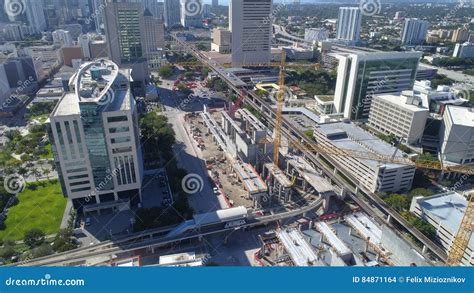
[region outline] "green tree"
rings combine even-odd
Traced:
[[[161,66],[158,72],[161,77],[164,78],[170,78],[173,74],[173,67],[169,65],[163,65],[165,66]]]
[[[37,247],[43,243],[45,239],[45,235],[43,231],[41,229],[37,228],[33,228],[25,233],[24,238],[24,243],[31,248]]]
[[[392,194],[385,199],[385,202],[391,206],[393,208],[399,212],[401,212],[407,209],[408,208],[410,203],[406,195],[398,194]]]
[[[424,153],[420,155],[419,154],[418,160],[421,161],[430,161],[435,162],[439,160],[436,157],[430,153]]]

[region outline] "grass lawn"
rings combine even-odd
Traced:
[[[53,155],[51,145],[52,144],[48,143],[44,145],[44,149],[48,152],[46,154],[42,154],[40,155],[40,159],[53,159]]]
[[[56,180],[51,182],[44,181],[44,186],[38,184],[36,190],[28,189],[29,183],[26,189],[18,195],[19,203],[10,209],[5,224],[6,228],[0,231],[0,239],[18,240],[22,240],[25,232],[33,228],[39,228],[47,235],[59,232],[60,225],[66,204],[66,200],[62,193],[59,182]]]

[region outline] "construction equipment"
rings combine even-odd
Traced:
[[[461,264],[463,256],[468,245],[474,228],[473,224],[474,220],[474,191],[469,196],[467,206],[458,231],[448,252],[448,257],[446,263],[449,266],[458,266]]]
[[[320,63],[310,63],[306,64],[302,63],[288,63],[287,65],[285,61],[285,67],[288,68],[303,68],[314,69],[319,70],[321,67]],[[281,67],[281,59],[280,62],[272,62],[268,63],[260,64],[245,65],[244,67],[255,68]],[[205,66],[199,61],[190,61],[188,62],[178,62],[173,64],[177,66],[190,67],[200,67]],[[232,68],[231,64],[229,63],[225,63],[220,65],[224,68]],[[281,53],[286,55],[286,53],[283,49]]]
[[[311,151],[309,152],[345,157],[349,157],[361,159],[370,160],[386,163],[390,163],[411,166],[422,169],[428,169],[449,172],[454,172],[473,175],[474,173],[474,166],[458,165],[448,166],[450,165],[443,165],[438,161],[419,160],[403,157],[398,157],[391,155],[383,155],[375,152],[355,151],[357,150],[346,149],[329,145],[325,145],[320,143],[311,143],[301,142],[294,140],[289,142],[285,147],[292,147],[304,151]],[[270,141],[265,138],[259,141],[259,143],[270,143]]]
[[[449,166],[443,165],[439,162],[416,160],[412,160],[408,158],[389,156],[368,152],[363,152],[327,146],[316,143],[313,144],[303,143],[296,141],[291,141],[288,145],[302,150],[338,156],[349,157],[371,160],[382,162],[409,165],[417,168],[430,169],[468,174],[474,174],[474,166],[465,166],[461,165]],[[450,266],[456,266],[460,265],[466,249],[467,248],[474,229],[474,191],[469,196],[467,206],[458,231],[448,252],[448,257],[446,264]]]
[[[279,167],[279,153],[281,141],[281,137],[282,115],[282,111],[284,103],[284,97],[285,75],[285,68],[286,54],[284,50],[282,50],[280,66],[279,77],[279,88],[277,96],[277,102],[276,119],[274,131],[274,147],[273,162],[276,167]]]
[[[384,155],[374,152],[367,152],[341,148],[330,145],[324,145],[320,143],[305,143],[294,140],[289,142],[288,145],[303,151],[311,151],[311,152],[345,157],[349,157],[376,161],[380,162],[398,164],[417,167],[416,168],[436,170],[461,173],[466,174],[474,174],[474,166],[460,165],[443,165],[438,161],[433,161],[412,159],[404,157],[399,157],[391,155]]]

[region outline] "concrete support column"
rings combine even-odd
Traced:
[[[327,212],[329,207],[330,199],[330,197],[329,196],[325,196],[323,202],[323,208],[324,212]]]
[[[387,220],[386,220],[389,225],[390,223],[391,217],[390,213],[387,217]]]
[[[423,245],[422,252],[422,254],[425,254],[427,251],[427,246],[425,245]]]

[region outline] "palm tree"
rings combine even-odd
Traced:
[[[36,168],[32,168],[30,172],[30,174],[34,176],[36,181],[38,181],[38,177],[41,175],[38,169]]]
[[[48,168],[42,168],[42,171],[44,175],[46,175],[48,182],[49,180],[49,175],[51,172],[52,171]]]
[[[20,167],[18,170],[18,174],[22,176],[23,177],[25,177],[26,173],[27,175],[28,173],[29,172],[27,168],[23,167]]]

